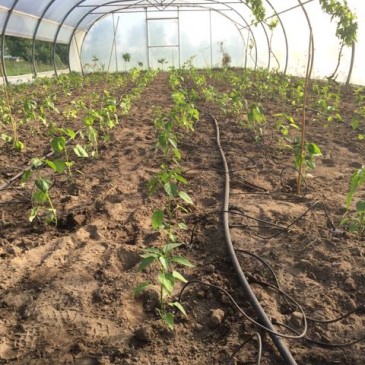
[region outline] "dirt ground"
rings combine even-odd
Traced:
[[[65,177],[59,177],[51,191],[59,216],[59,227],[54,227],[38,222],[28,223],[30,203],[19,203],[19,192],[26,194],[17,181],[0,194],[0,364],[45,365],[72,364],[79,365],[114,364],[185,365],[228,364],[232,354],[252,333],[259,332],[263,340],[262,365],[278,365],[283,363],[270,337],[240,314],[225,294],[217,289],[197,284],[188,287],[181,300],[189,317],[178,317],[174,332],[167,330],[155,312],[156,300],[155,291],[151,289],[135,300],[131,291],[143,280],[151,280],[157,272],[155,267],[138,274],[137,269],[142,248],[161,244],[159,234],[153,231],[150,219],[152,212],[160,206],[160,196],[147,196],[146,184],[160,166],[160,156],[155,147],[155,134],[153,126],[154,107],[171,108],[172,102],[166,74],[160,72],[134,104],[130,113],[113,132],[110,141],[101,146],[99,159],[77,160],[74,184],[68,184]],[[326,129],[309,114],[308,138],[322,147],[323,157],[318,159],[317,167],[306,179],[306,196],[296,196],[291,189],[294,173],[291,153],[276,148],[269,135],[263,142],[254,140],[252,132],[227,119],[213,106],[202,104],[201,109],[207,109],[216,116],[221,130],[221,141],[231,172],[230,207],[244,214],[230,214],[231,235],[235,248],[256,254],[271,266],[283,291],[299,303],[308,317],[321,320],[337,318],[356,309],[353,314],[333,323],[308,323],[307,337],[328,346],[301,339],[284,340],[299,365],[339,364],[365,365],[365,341],[348,346],[334,346],[365,337],[365,308],[356,308],[365,302],[365,240],[339,228],[351,174],[364,163],[365,145],[345,122]],[[247,314],[257,318],[240,286],[227,253],[222,224],[222,210],[224,178],[221,159],[216,144],[214,126],[210,117],[202,111],[194,134],[179,137],[183,155],[181,166],[189,183],[187,190],[196,205],[184,216],[190,229],[182,239],[185,245],[178,250],[196,266],[181,270],[186,278],[216,285],[228,291]],[[258,299],[273,322],[285,323],[302,332],[303,322],[298,307],[262,282],[275,284],[273,275],[263,263],[243,251],[236,253]],[[0,177],[7,179],[16,174],[28,160],[26,151],[19,157],[3,143],[0,158]],[[257,362],[257,342],[251,341],[236,354],[231,364],[253,364]],[[23,136],[30,154],[38,147],[40,155],[47,150],[36,138]],[[272,115],[282,111],[272,102],[263,105],[269,122],[273,122]],[[278,333],[294,334],[278,324]],[[351,96],[342,107],[350,113]],[[277,229],[292,224],[288,230]],[[83,90],[85,98],[91,90]]]

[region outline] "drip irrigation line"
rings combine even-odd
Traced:
[[[258,344],[258,349],[257,360],[256,364],[259,365],[261,364],[262,352],[262,342],[261,335],[257,332],[250,334],[248,339],[243,342],[233,353],[230,358],[229,361],[228,365],[233,365],[233,361],[235,356],[246,344],[250,342],[256,337],[256,340]]]
[[[3,178],[0,178],[5,182],[3,183],[8,185],[6,186],[10,186],[10,189],[14,191],[21,197],[25,199],[26,201],[30,201],[31,199],[22,194],[17,188],[13,187],[9,181]],[[0,191],[5,189],[5,186],[2,190],[1,188]]]
[[[11,200],[13,201],[8,201],[0,202],[0,205],[18,204],[30,203],[29,202],[31,201],[29,200]]]
[[[225,173],[224,169],[216,168],[208,166],[200,165],[202,166],[195,166],[195,167],[184,171],[184,173],[191,171],[198,170],[211,170],[223,173]],[[230,170],[230,173],[233,173],[245,171],[252,169],[254,169],[257,165],[256,163],[255,165],[245,168],[233,170]],[[261,191],[267,192],[267,190],[263,188],[251,183],[246,180],[244,180],[244,183],[253,187],[258,190],[263,190]]]
[[[262,239],[270,239],[274,238],[278,236],[284,232],[288,232],[290,228],[303,218],[306,215],[320,204],[322,205],[322,208],[326,216],[327,220],[331,227],[334,232],[336,229],[328,214],[326,207],[322,201],[315,201],[309,208],[288,225],[285,227],[279,226],[270,222],[258,219],[247,215],[244,211],[240,209],[235,207],[230,209],[230,212],[237,212],[233,214],[241,215],[245,217],[265,224],[274,226],[275,229],[279,229],[280,231],[268,237],[262,236],[257,233],[250,228],[253,227],[248,225],[242,226],[248,228],[258,237]]]
[[[318,345],[322,347],[333,348],[343,348],[352,346],[360,342],[365,341],[365,336],[363,336],[357,339],[343,343],[329,343],[312,339],[307,336],[304,336],[303,339],[311,343]],[[275,321],[274,323],[279,326],[281,326],[295,333],[298,333],[298,331],[282,323],[278,322]]]
[[[241,249],[236,249],[236,252],[239,252],[249,256],[253,257],[259,261],[265,266],[266,266],[272,275],[277,286],[277,288],[281,289],[280,288],[279,280],[278,280],[277,276],[271,266],[263,259],[259,256],[249,251]]]
[[[317,319],[306,316],[306,321],[320,324],[329,324],[337,322],[348,317],[352,314],[357,312],[365,308],[365,303],[362,303],[352,310],[336,318],[332,319],[320,320],[322,319]],[[241,252],[249,256],[253,257],[262,263],[268,268],[272,275],[275,281],[276,285],[276,290],[281,290],[280,286],[279,281],[274,271],[270,265],[263,259],[259,256],[248,251],[240,249],[236,249],[237,252]],[[252,280],[262,285],[273,287],[272,284],[256,280],[252,275]],[[289,306],[290,304],[285,297],[285,299],[285,300]],[[290,299],[293,301],[293,298]]]
[[[269,333],[270,335],[280,339],[284,338],[289,339],[299,339],[304,337],[307,331],[307,323],[305,314],[302,308],[297,301],[273,285],[267,284],[277,291],[282,295],[293,301],[293,302],[299,309],[303,316],[303,329],[301,333],[298,331],[293,335],[282,333],[277,332],[273,326],[270,321],[270,328],[258,322],[247,314],[236,301],[228,291],[216,285],[208,283],[198,280],[192,280],[186,283],[185,283],[181,290],[178,298],[178,302],[182,304],[182,296],[186,288],[190,285],[195,284],[204,285],[218,290],[222,292],[226,295],[237,310],[241,314],[249,321],[263,330]]]
[[[256,322],[259,327],[264,328],[269,334],[282,357],[287,365],[295,365],[297,364],[291,353],[276,331],[274,327],[258,300],[251,288],[243,272],[235,252],[230,234],[229,223],[229,211],[230,175],[226,158],[220,142],[220,131],[218,123],[215,117],[209,113],[202,111],[205,113],[213,120],[216,131],[216,142],[221,156],[225,171],[224,199],[223,204],[223,224],[225,239],[232,262],[240,283],[251,304],[259,317],[260,323]]]
[[[312,317],[307,317],[307,319],[308,321],[320,324],[327,324],[334,323],[346,318],[352,314],[357,312],[361,310],[361,309],[365,309],[365,303],[363,303],[361,304],[352,310],[344,314],[339,317],[333,319],[323,320],[311,318]]]

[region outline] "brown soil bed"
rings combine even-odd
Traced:
[[[222,291],[197,284],[190,285],[182,298],[188,314],[187,318],[178,317],[174,332],[167,330],[155,312],[155,292],[149,289],[141,298],[133,299],[131,292],[142,280],[151,280],[156,274],[154,267],[137,274],[141,249],[161,244],[159,234],[152,230],[150,218],[153,211],[161,206],[160,196],[147,197],[146,184],[162,163],[156,150],[153,123],[153,107],[158,106],[169,109],[172,105],[166,74],[160,73],[135,103],[131,112],[113,132],[111,141],[101,146],[99,159],[76,161],[75,183],[69,184],[65,176],[58,178],[52,192],[59,217],[59,228],[36,222],[28,223],[30,204],[18,204],[19,181],[12,184],[16,189],[1,190],[0,226],[0,364],[56,365],[61,364],[89,365],[94,364],[176,364],[185,365],[228,364],[231,355],[253,332],[260,332],[263,342],[262,365],[275,365],[283,363],[269,336],[241,315]],[[240,210],[244,215],[230,214],[231,234],[235,247],[258,255],[270,265],[277,276],[281,290],[299,302],[308,317],[319,319],[333,319],[351,311],[365,301],[365,240],[339,228],[351,174],[364,163],[365,146],[345,123],[335,129],[322,127],[317,121],[309,123],[308,138],[320,145],[324,156],[318,160],[317,167],[306,179],[306,196],[298,197],[292,190],[293,173],[291,153],[276,149],[271,139],[255,142],[252,133],[227,119],[211,106],[199,105],[216,115],[221,129],[221,138],[231,172],[230,207]],[[224,182],[221,159],[215,142],[215,130],[210,117],[203,112],[193,134],[181,137],[180,145],[184,156],[181,165],[189,182],[188,192],[196,205],[184,216],[190,229],[182,239],[186,243],[179,252],[195,264],[195,268],[181,270],[186,278],[216,285],[228,291],[247,314],[257,319],[240,286],[227,253],[221,218]],[[303,323],[295,305],[261,282],[276,284],[272,274],[259,260],[238,251],[242,267],[263,307],[274,322],[286,323],[301,332]],[[343,364],[360,365],[365,363],[365,341],[345,347],[325,347],[302,340],[285,340],[298,364]],[[364,308],[339,321],[328,324],[309,323],[307,336],[315,341],[330,344],[342,344],[365,336]],[[236,354],[233,364],[254,364],[257,359],[257,343],[253,340]],[[1,176],[6,179],[18,170],[11,153],[2,145]],[[268,117],[284,110],[270,101],[263,105]],[[277,226],[287,226],[296,221],[287,231],[278,231]],[[291,333],[277,325],[278,332]]]

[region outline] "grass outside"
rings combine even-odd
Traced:
[[[32,74],[32,68],[31,63],[24,61],[14,61],[6,60],[5,63],[6,68],[7,76],[15,76],[27,74]],[[40,72],[53,71],[53,65],[49,64],[40,63],[36,63],[36,68],[37,72]],[[67,68],[67,65],[57,62],[56,65],[58,69],[63,69]]]

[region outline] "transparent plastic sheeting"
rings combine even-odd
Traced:
[[[220,50],[218,43],[223,42],[234,56],[236,65],[246,67],[262,67],[304,76],[308,53],[309,31],[311,25],[313,30],[314,42],[314,60],[312,76],[323,78],[332,75],[338,64],[340,45],[335,35],[335,23],[322,11],[318,0],[301,0],[306,12],[301,7],[298,0],[264,0],[267,16],[266,24],[255,24],[251,11],[244,1],[236,0],[177,0],[173,1],[141,0],[114,1],[110,0],[0,0],[0,30],[6,34],[70,45],[70,71],[79,71],[91,53],[99,50],[97,42],[103,39],[110,52],[110,45],[116,32],[116,58],[121,58],[118,52],[127,52],[136,48],[127,40],[133,39],[133,32],[144,38],[149,37],[155,41],[155,33],[149,33],[147,17],[154,18],[170,18],[169,12],[179,12],[178,21],[179,46],[168,53],[166,48],[162,47],[149,48],[148,41],[141,41],[138,56],[148,62],[149,56],[154,57],[167,53],[173,54],[174,61],[180,63],[194,55],[197,63],[200,58],[198,66],[216,65]],[[358,40],[354,48],[345,46],[342,53],[336,81],[365,84],[365,1],[347,0],[348,4],[357,14],[359,27]],[[272,32],[267,25],[276,16],[280,22]],[[189,40],[192,29],[195,33],[195,38],[201,39],[200,45]],[[133,17],[131,13],[138,13],[142,17]],[[123,67],[116,62],[113,68]],[[239,50],[232,48],[235,42]],[[139,18],[134,25],[132,20]],[[215,19],[208,15],[213,13]],[[151,29],[155,26],[150,22]],[[238,54],[242,57],[236,60]],[[223,29],[230,28],[230,32]]]

